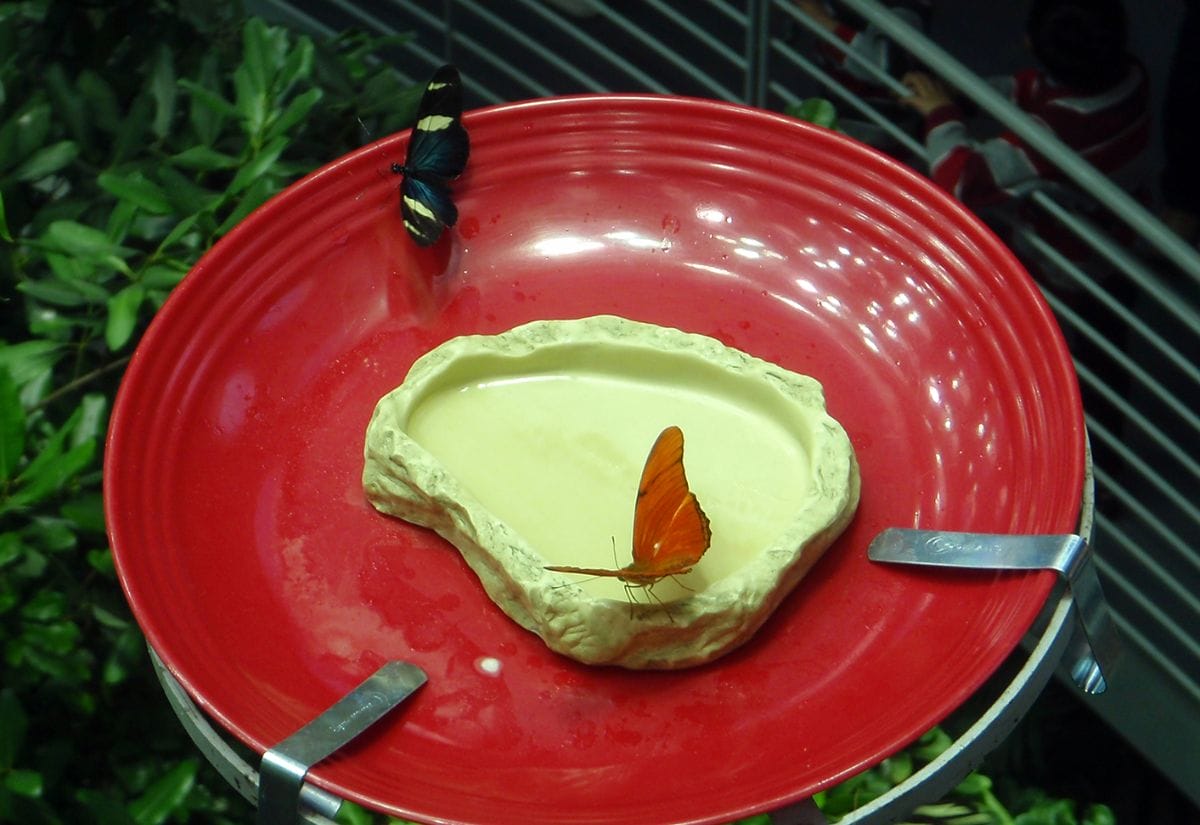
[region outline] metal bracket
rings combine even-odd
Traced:
[[[1071,675],[1077,686],[1090,695],[1103,693],[1119,652],[1120,644],[1116,629],[1103,595],[1088,542],[1079,535],[1019,535],[954,532],[903,528],[889,528],[880,532],[868,547],[868,556],[872,561],[985,570],[1054,570],[1061,574],[1075,603],[1078,629],[1066,654]]]
[[[324,712],[277,745],[264,753],[260,766],[258,792],[258,825],[295,825],[299,820],[299,804],[305,776],[310,768],[347,744],[410,695],[426,681],[426,673],[414,664],[400,661],[392,661],[385,665]]]

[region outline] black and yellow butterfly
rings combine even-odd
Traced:
[[[450,182],[460,176],[466,164],[469,152],[469,141],[467,133],[461,122],[462,108],[462,91],[459,73],[453,65],[446,65],[437,70],[428,84],[418,108],[417,119],[410,138],[404,164],[393,163],[392,172],[405,176],[401,188],[401,212],[405,227],[415,242],[422,247],[432,245],[441,235],[445,227],[456,224],[458,213],[450,193]]]

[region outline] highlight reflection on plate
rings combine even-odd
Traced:
[[[470,822],[720,822],[803,798],[881,759],[934,725],[984,681],[1026,631],[1053,586],[1052,573],[965,575],[875,567],[866,560],[867,541],[886,525],[1023,533],[1073,530],[1083,481],[1083,422],[1074,375],[1058,330],[1029,277],[986,229],[922,178],[842,136],[782,117],[721,103],[648,96],[591,96],[514,104],[467,113],[473,158],[456,189],[461,217],[448,242],[418,250],[403,233],[389,163],[404,155],[405,135],[389,138],[334,162],[270,201],[206,256],[157,316],[130,366],[113,415],[104,474],[110,535],[123,586],[150,643],[191,696],[222,725],[260,752],[280,741],[391,657],[411,660],[429,673],[429,683],[379,728],[311,772],[310,781],[346,798],[412,818]],[[360,491],[362,435],[375,403],[423,352],[458,334],[499,332],[528,320],[611,313],[708,335],[823,382],[830,412],[846,427],[862,467],[863,496],[856,521],[748,646],[711,665],[671,674],[585,667],[551,653],[492,605],[455,550],[430,533],[374,513]]]

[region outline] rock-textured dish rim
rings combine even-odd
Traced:
[[[710,337],[608,315],[580,319],[537,321],[494,335],[461,336],[444,343],[414,363],[403,384],[380,400],[369,424],[364,454],[364,488],[371,503],[383,512],[432,529],[457,547],[494,602],[518,623],[540,636],[551,649],[588,664],[614,664],[632,668],[675,668],[701,664],[725,654],[750,638],[850,522],[861,494],[858,467],[846,432],[827,412],[820,382],[726,346]],[[543,371],[548,367],[561,371],[609,369],[692,385],[708,384],[714,393],[740,394],[728,400],[762,406],[765,415],[778,416],[784,432],[801,442],[810,462],[804,501],[778,537],[732,573],[669,605],[622,601],[588,593],[563,574],[543,569],[549,561],[503,520],[491,512],[408,431],[411,417],[432,394],[455,386]],[[731,381],[707,380],[718,371]]]

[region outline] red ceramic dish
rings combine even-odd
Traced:
[[[311,780],[334,793],[398,815],[441,822],[720,822],[803,798],[874,763],[937,723],[980,685],[1026,632],[1054,583],[1049,574],[961,575],[871,565],[864,552],[870,538],[887,525],[1024,533],[1071,531],[1077,521],[1084,470],[1083,417],[1068,352],[1035,286],[1005,248],[969,214],[915,173],[839,135],[780,116],[715,102],[644,96],[597,96],[513,104],[468,113],[472,159],[456,190],[461,222],[433,249],[417,249],[402,229],[390,163],[404,155],[404,135],[366,147],[310,175],[254,213],[200,262],[161,311],[136,352],[114,410],[104,470],[109,528],[122,584],[150,643],[198,704],[249,746],[264,751],[321,711],[387,659],[406,658],[428,671],[430,683],[362,740],[313,770]],[[863,470],[863,502],[851,527],[748,646],[708,666],[672,674],[580,666],[552,653],[490,602],[455,550],[432,534],[373,512],[359,489],[363,432],[377,398],[401,382],[414,358],[453,335],[498,332],[529,320],[613,313],[706,334],[824,382],[830,411],[848,429]]]

